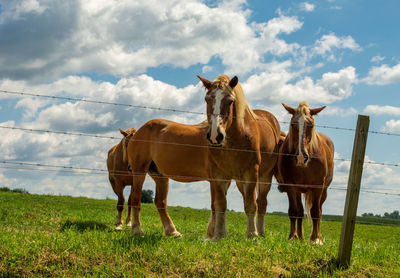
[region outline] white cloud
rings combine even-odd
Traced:
[[[379,64],[380,63],[385,59],[385,57],[378,55],[376,56],[375,56],[371,58],[371,62]]]
[[[0,24],[8,20],[17,20],[23,18],[27,14],[31,13],[37,15],[42,14],[47,8],[46,4],[41,3],[37,0],[23,0],[19,1],[10,1],[2,2],[1,6],[2,10],[0,14]]]
[[[23,108],[23,116],[25,120],[26,120],[35,116],[36,116],[37,111],[43,107],[48,104],[48,100],[35,98],[24,98],[20,100],[19,100],[15,106],[15,108]]]
[[[361,51],[361,48],[355,41],[351,36],[346,36],[338,37],[332,33],[327,35],[323,35],[320,39],[315,42],[315,46],[313,47],[312,52],[315,55],[320,55],[327,58],[331,61],[335,61],[336,59],[334,52],[335,49],[349,49],[353,51]]]
[[[249,72],[263,63],[264,54],[271,53],[275,55],[293,54],[301,47],[295,43],[291,44],[279,38],[279,34],[289,34],[301,28],[303,24],[295,17],[281,15],[263,23],[248,23],[250,12],[244,8],[245,1],[222,1],[213,9],[196,0],[178,1],[119,1],[117,6],[113,1],[68,1],[61,4],[50,1],[31,0],[23,3],[38,3],[41,14],[26,14],[23,20],[18,18],[12,21],[5,21],[0,33],[0,75],[14,79],[26,79],[34,78],[38,81],[53,79],[72,74],[92,72],[122,76],[144,73],[149,67],[156,67],[160,65],[169,65],[185,68],[195,64],[207,64],[212,57],[218,57],[226,67],[226,72],[238,74]],[[6,6],[3,13],[12,12],[14,8]],[[39,30],[35,35],[26,31],[32,29]],[[21,32],[13,32],[17,26]],[[29,45],[29,51],[25,48],[21,45]],[[51,26],[47,22],[55,22]]]
[[[311,12],[315,10],[315,5],[307,2],[304,2],[300,4],[300,10],[308,12]]]
[[[385,123],[385,127],[383,129],[384,131],[391,132],[400,132],[400,120],[390,120]]]
[[[329,115],[342,117],[346,117],[355,115],[358,113],[356,109],[352,107],[348,108],[343,108],[335,106],[327,106],[325,110],[324,108],[324,115]]]
[[[364,109],[364,113],[368,114],[381,115],[400,115],[400,107],[396,107],[388,105],[384,106],[374,105],[369,105]]]
[[[400,82],[400,64],[394,65],[396,66],[391,67],[386,64],[384,64],[378,67],[372,67],[369,71],[367,77],[362,81],[364,81],[368,84],[373,85],[386,85],[388,84]]]
[[[190,85],[180,89],[160,81],[154,80],[151,76],[141,75],[136,77],[120,79],[116,84],[105,82],[94,82],[89,77],[69,76],[48,84],[30,85],[22,81],[0,80],[0,88],[3,88],[5,83],[11,91],[24,87],[27,92],[35,92],[42,95],[53,95],[65,97],[83,98],[108,102],[133,105],[137,107],[130,107],[94,104],[89,102],[62,101],[56,99],[51,102],[47,99],[35,98],[23,98],[17,102],[16,108],[22,109],[22,113],[26,115],[25,122],[20,124],[30,128],[61,130],[67,130],[75,132],[100,133],[114,130],[118,128],[137,127],[149,119],[162,116],[172,120],[184,122],[195,122],[204,120],[205,115],[199,115],[183,113],[174,113],[162,110],[137,108],[141,107],[168,108],[201,112],[205,112],[204,104],[204,90],[200,83]],[[5,95],[5,97],[15,98],[15,95]],[[28,121],[32,115],[36,117]]]
[[[276,103],[285,102],[290,103],[302,101],[307,101],[311,104],[327,104],[344,99],[350,96],[352,92],[352,85],[357,82],[357,78],[354,67],[347,67],[335,73],[330,72],[323,74],[322,78],[316,82],[307,76],[293,84],[288,83],[298,76],[289,72],[284,69],[280,71],[270,73],[266,72],[251,76],[243,85],[250,100],[264,101],[266,103]]]

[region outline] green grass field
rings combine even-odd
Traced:
[[[278,215],[266,215],[266,236],[255,239],[246,239],[246,218],[243,212],[227,212],[227,237],[219,242],[208,242],[205,237],[210,211],[178,207],[170,207],[169,212],[178,230],[183,234],[183,238],[167,238],[162,235],[162,226],[157,212],[153,204],[144,204],[141,215],[142,227],[147,235],[143,237],[132,236],[129,227],[120,232],[113,232],[116,210],[116,200],[97,200],[82,198],[36,195],[0,192],[0,277],[27,276],[68,276],[147,277],[324,277],[400,277],[400,226],[388,225],[356,224],[351,266],[347,269],[338,269],[335,264],[338,248],[341,225],[334,217],[324,217],[321,228],[325,244],[321,246],[315,246],[305,242],[288,242],[289,218]],[[311,225],[306,221],[305,232],[308,239],[311,229]]]

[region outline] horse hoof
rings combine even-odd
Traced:
[[[121,231],[123,227],[122,224],[119,225],[114,228],[114,231]]]
[[[134,227],[136,228],[132,228],[132,231],[134,235],[139,236],[144,236],[144,231],[139,227]]]
[[[179,232],[175,230],[175,231],[167,233],[166,232],[166,236],[171,237],[182,237],[182,234]]]
[[[322,246],[323,244],[323,243],[322,239],[316,238],[318,239],[312,240],[311,239],[311,244],[316,245]]]
[[[214,235],[211,239],[212,242],[215,242],[220,240],[224,238],[226,236],[223,234],[216,234],[218,235]]]
[[[251,233],[247,233],[247,238],[250,239],[258,237],[259,233],[258,235],[258,232],[249,232]]]
[[[132,223],[131,222],[127,222],[126,225],[127,226],[131,227],[132,225]]]

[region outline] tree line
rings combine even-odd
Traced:
[[[400,219],[400,215],[399,210],[395,210],[391,213],[385,212],[382,217],[380,214],[379,214],[367,213],[363,213],[362,216],[365,217],[376,217],[381,218],[396,219]]]

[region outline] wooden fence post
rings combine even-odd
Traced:
[[[350,260],[353,241],[353,237],[355,226],[356,216],[363,168],[369,125],[369,116],[358,115],[357,127],[355,132],[355,136],[350,170],[349,174],[348,185],[346,196],[346,201],[344,211],[338,254],[338,262],[341,267],[347,268],[350,264]]]

